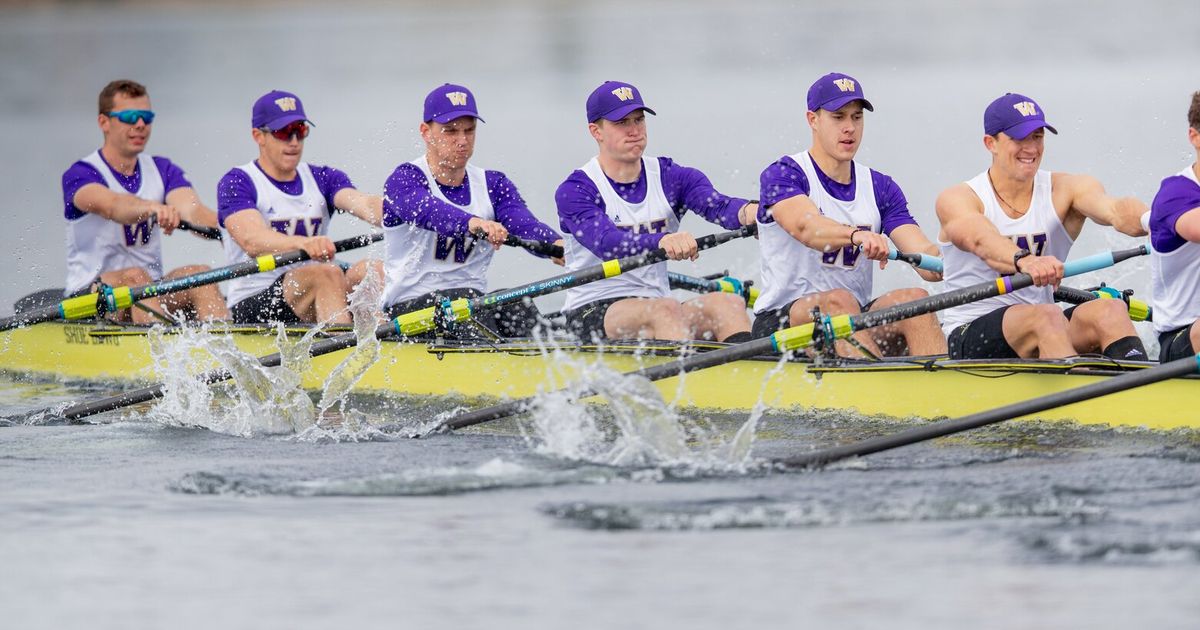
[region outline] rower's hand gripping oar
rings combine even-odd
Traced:
[[[1027,274],[1016,274],[956,290],[923,298],[876,311],[851,315],[824,316],[818,321],[781,330],[770,336],[627,373],[625,376],[639,376],[655,381],[759,355],[800,350],[818,344],[847,338],[857,331],[1016,291],[1033,285],[1032,277]],[[432,428],[428,433],[458,429],[522,413],[535,398],[529,397],[458,415]],[[1108,267],[1126,259],[1147,254],[1146,246],[1140,246],[1132,249],[1098,254],[1066,263],[1064,276],[1072,276]],[[589,389],[581,397],[596,393]]]
[[[679,289],[702,293],[716,293],[721,292],[739,295],[745,300],[748,307],[753,307],[759,295],[759,289],[753,286],[753,281],[745,281],[723,274],[719,274],[715,277],[697,277],[675,272],[668,272],[668,281],[672,289]]]
[[[865,455],[925,441],[1104,396],[1159,382],[1172,378],[1200,372],[1200,353],[1150,368],[1111,377],[1098,382],[950,420],[933,423],[897,433],[794,456],[776,461],[786,467],[801,468],[821,466],[839,460]]]
[[[201,286],[272,270],[311,259],[303,249],[278,254],[259,256],[257,259],[174,279],[156,282],[136,287],[106,287],[101,291],[63,300],[59,304],[43,307],[0,319],[0,331],[57,319],[76,320],[94,316],[102,312],[111,312],[131,306],[134,302]],[[347,251],[368,245],[381,239],[382,234],[367,234],[340,240],[334,243],[337,252]]]
[[[1128,289],[1121,291],[1102,284],[1093,290],[1084,290],[1063,286],[1058,287],[1054,294],[1054,299],[1059,302],[1064,302],[1077,305],[1098,299],[1116,299],[1124,301],[1128,307],[1129,316],[1132,321],[1152,321],[1153,309],[1148,303],[1132,297],[1133,291]]]
[[[514,288],[490,293],[471,299],[460,299],[441,306],[431,307],[402,315],[376,328],[373,335],[380,340],[396,335],[415,335],[434,330],[435,309],[442,309],[447,321],[458,322],[467,320],[476,312],[524,299],[547,294],[618,275],[631,270],[667,260],[666,251],[660,248],[645,253],[607,261],[595,266]],[[23,414],[26,419],[51,415],[56,418],[72,421],[107,411],[159,398],[163,395],[163,386],[159,384],[89,402],[76,404],[57,412],[47,409]],[[315,357],[355,346],[358,341],[353,332],[318,341],[309,348],[309,355]],[[707,249],[734,239],[754,235],[756,226],[747,226],[738,230],[710,235],[697,239],[698,249]],[[221,369],[207,372],[197,377],[202,383],[211,384],[232,378],[228,371]],[[267,368],[281,364],[281,354],[276,353],[259,358],[259,363]]]

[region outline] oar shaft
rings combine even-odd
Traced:
[[[523,248],[533,253],[555,258],[562,258],[564,255],[563,247],[554,243],[521,238],[511,234],[505,240],[506,245]]]
[[[835,461],[892,449],[957,433],[1016,418],[1132,389],[1200,371],[1200,355],[1180,359],[1159,366],[1108,378],[1088,385],[954,419],[921,426],[906,431],[791,457],[777,462],[789,467],[807,467],[824,465]]]
[[[109,311],[128,307],[137,301],[270,270],[310,259],[309,255],[303,249],[279,254],[259,256],[256,260],[232,265],[170,280],[161,281],[137,287],[115,287],[103,293],[92,293],[64,300],[59,303],[0,319],[0,331],[57,319],[75,320],[93,316],[99,312],[100,300],[104,300]],[[340,240],[334,243],[336,251],[341,252],[361,247],[382,239],[382,234],[368,234]]]
[[[179,221],[179,228],[184,230],[193,232],[207,239],[214,240],[222,240],[222,235],[219,229],[205,226],[199,226],[184,220]]]
[[[939,273],[943,273],[943,263],[942,259],[938,257],[920,253],[903,253],[893,247],[889,249],[889,259],[905,262],[923,270]]]

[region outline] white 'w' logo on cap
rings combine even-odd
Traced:
[[[451,92],[446,94],[447,97],[453,106],[466,106],[468,97],[467,94],[463,92]]]
[[[835,79],[834,84],[843,92],[851,92],[855,91],[855,82],[851,79],[845,78]]]
[[[612,94],[617,97],[621,101],[626,101],[633,100],[634,96],[632,87],[619,87],[619,88],[612,90]]]
[[[1037,115],[1037,109],[1035,103],[1028,101],[1022,101],[1024,102],[1015,103],[1013,106],[1018,112],[1027,117]]]
[[[282,97],[273,101],[283,112],[294,111],[297,109],[296,99],[292,97]]]

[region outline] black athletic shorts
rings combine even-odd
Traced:
[[[1003,333],[1003,316],[1012,305],[1008,305],[996,309],[968,323],[955,328],[947,338],[949,359],[1012,359],[1019,358],[1019,354],[1009,344]]]
[[[1190,333],[1192,326],[1186,326],[1175,330],[1165,332],[1159,335],[1160,352],[1159,357],[1160,362],[1168,362],[1197,354],[1190,341]]]
[[[790,317],[790,311],[796,300],[793,300],[780,309],[773,309],[756,314],[752,327],[751,334],[753,338],[761,338],[769,336],[778,331],[789,327]],[[860,312],[867,312],[878,298],[871,300],[864,305],[860,305]]]
[[[604,322],[607,311],[612,305],[622,300],[632,298],[611,298],[594,301],[576,309],[562,311],[568,330],[584,341],[599,341],[607,338]]]
[[[281,322],[288,325],[302,323],[302,320],[283,299],[283,284],[286,273],[278,277],[269,287],[230,306],[230,314],[234,323],[241,324],[266,323]]]
[[[541,319],[539,310],[530,302],[522,301],[484,310],[473,317],[477,322],[503,337],[529,337]],[[483,295],[479,291],[467,288],[457,288],[427,294],[386,307],[385,312],[389,318],[395,318],[402,314],[420,310],[439,304],[442,298],[453,300],[464,298],[470,299]],[[472,327],[456,324],[461,333],[450,331],[445,334],[450,338],[477,338],[479,333],[470,332]],[[415,336],[419,338],[433,337],[435,332]]]

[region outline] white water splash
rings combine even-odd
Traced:
[[[553,361],[548,362],[547,382],[562,382],[573,374],[585,374],[586,378],[566,390],[542,393],[535,397],[526,438],[539,453],[554,457],[624,467],[654,466],[697,472],[744,472],[761,464],[750,455],[758,424],[765,407],[760,401],[747,420],[730,439],[707,421],[680,415],[672,404],[665,402],[659,391],[647,378],[623,375],[604,365],[599,358],[589,363],[572,353],[563,352],[557,344],[543,344],[544,351],[552,354]],[[586,389],[594,391],[608,403],[604,408],[579,403],[579,393]],[[682,396],[682,385],[676,396]]]
[[[369,273],[349,295],[349,310],[353,316],[356,344],[347,357],[332,370],[324,382],[321,401],[318,405],[318,417],[324,419],[328,410],[336,404],[345,415],[345,397],[368,369],[378,361],[381,355],[381,343],[375,333],[376,327],[384,322],[380,309],[385,281],[381,274]]]

